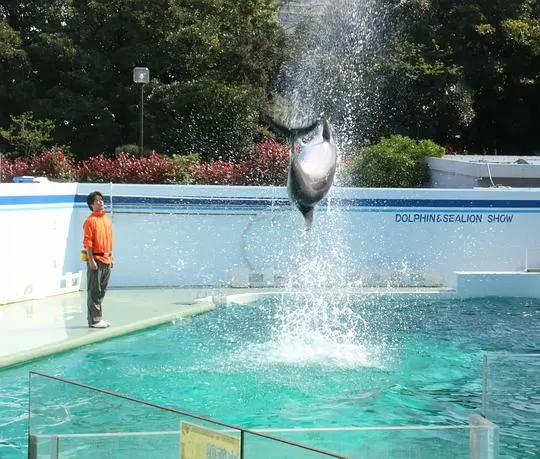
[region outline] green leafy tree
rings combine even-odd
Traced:
[[[0,67],[2,70],[0,73],[0,126],[5,125],[9,122],[9,115],[12,113],[17,113],[23,110],[25,105],[30,99],[33,93],[32,86],[28,81],[28,76],[31,68],[27,53],[24,48],[22,39],[19,32],[13,29],[6,19],[2,19],[0,14]]]
[[[441,142],[457,142],[471,151],[494,153],[525,153],[537,151],[540,146],[536,133],[536,116],[540,93],[540,86],[537,75],[539,38],[536,29],[539,17],[539,8],[536,2],[525,0],[475,0],[457,3],[453,0],[409,0],[392,9],[393,20],[398,24],[393,35],[391,55],[397,57],[393,66],[397,71],[383,72],[386,83],[386,111],[390,113],[390,129],[401,126],[399,132],[420,137],[429,137]],[[407,75],[407,68],[419,70]]]
[[[26,99],[19,112],[32,111],[41,118],[56,120],[55,144],[68,144],[80,158],[99,152],[112,152],[116,145],[137,143],[139,135],[140,87],[132,81],[132,69],[137,66],[150,67],[152,81],[162,84],[186,84],[206,78],[218,84],[248,86],[256,93],[265,93],[279,65],[282,33],[278,19],[278,5],[270,0],[122,0],[30,0],[19,2],[11,0],[0,5],[0,15],[22,39],[22,48],[27,54],[30,67],[26,80],[31,84],[33,97]],[[223,125],[230,124],[232,118],[251,117],[251,113],[228,114],[222,111]],[[162,118],[163,124],[148,129],[148,133],[169,130],[170,119]],[[145,137],[145,146],[154,147],[154,140],[150,135]],[[182,143],[170,150],[181,151]]]
[[[441,143],[451,142],[456,136],[461,136],[464,130],[470,126],[475,117],[473,94],[463,78],[462,68],[453,61],[451,50],[442,48],[435,40],[425,45],[414,42],[395,39],[389,54],[379,63],[378,70],[380,74],[379,83],[383,89],[381,107],[385,117],[379,131],[386,135],[396,132],[416,138],[431,138]]]
[[[151,95],[148,107],[149,131],[156,149],[166,154],[198,154],[205,161],[220,157],[226,159],[238,159],[249,155],[257,132],[261,106],[264,106],[265,99],[261,92],[248,85],[218,83],[211,79],[201,79],[194,82],[163,84],[156,83],[151,85]]]
[[[167,70],[167,75],[176,75],[176,79],[162,76],[151,88],[151,95],[148,105],[149,135],[155,148],[167,153],[199,154],[203,161],[220,157],[230,159],[248,156],[255,138],[261,130],[260,121],[265,110],[267,96],[276,76],[282,56],[283,31],[278,19],[279,12],[278,3],[267,0],[199,0],[171,3],[171,10],[177,26],[171,30],[167,38],[170,60],[175,65]]]
[[[168,21],[169,0],[157,0],[150,2],[139,0],[97,0],[80,2],[69,1],[60,22],[51,31],[43,30],[35,37],[32,58],[41,75],[38,84],[41,96],[34,104],[36,112],[58,120],[59,142],[71,144],[73,150],[83,157],[103,151],[112,151],[116,145],[137,141],[137,115],[138,87],[132,82],[132,71],[135,66],[147,66],[159,74],[161,64],[166,58],[164,34],[173,24]]]
[[[18,116],[11,116],[11,122],[8,129],[0,129],[0,134],[11,147],[20,152],[26,157],[40,153],[52,140],[55,127],[53,120],[47,119],[36,119],[31,111]]]
[[[400,134],[415,138],[430,138],[441,144],[450,143],[463,136],[464,130],[468,129],[475,118],[474,95],[464,76],[464,70],[457,60],[452,43],[445,40],[436,15],[440,13],[432,7],[432,3],[419,0],[412,0],[394,5],[387,9],[388,20],[391,24],[383,51],[378,57],[373,71],[377,75],[374,79],[380,90],[380,116],[378,122],[378,136]]]
[[[170,30],[167,36],[170,64],[169,73],[190,80],[204,77],[228,83],[250,84],[256,87],[266,88],[273,80],[281,60],[284,35],[279,19],[279,3],[268,0],[176,0],[171,2],[171,14],[176,27]]]
[[[350,173],[352,182],[355,186],[409,188],[426,186],[429,182],[429,169],[425,158],[429,156],[440,157],[444,154],[444,148],[429,140],[423,140],[417,141],[405,136],[395,135],[386,138],[382,138],[379,142],[363,148],[353,160],[350,167]]]

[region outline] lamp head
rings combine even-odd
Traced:
[[[146,67],[135,67],[133,70],[133,80],[136,84],[137,83],[145,84],[149,82],[149,69]]]

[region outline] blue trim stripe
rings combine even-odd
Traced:
[[[75,195],[38,195],[36,196],[0,196],[0,205],[35,205],[58,204],[67,204],[65,203],[73,204],[75,201]]]
[[[474,208],[478,209],[493,208],[514,208],[518,209],[523,208],[530,208],[540,209],[540,200],[464,200],[454,199],[450,200],[446,199],[337,199],[332,201],[341,206],[362,207],[421,208]]]
[[[395,208],[399,209],[416,208],[428,209],[426,208],[445,209],[451,208],[484,209],[540,209],[540,200],[480,200],[438,199],[350,199],[332,198],[331,203],[341,207],[362,208]],[[217,207],[229,209],[236,208],[263,208],[272,206],[276,207],[290,206],[289,200],[285,198],[252,198],[240,197],[236,198],[188,197],[145,197],[123,196],[113,196],[113,206],[132,207],[162,207]],[[328,205],[328,200],[321,201],[321,205]]]
[[[290,205],[288,199],[284,198],[247,198],[243,197],[225,198],[221,197],[217,198],[207,197],[143,197],[121,196],[113,196],[113,206],[119,206],[126,207],[131,206],[142,207],[162,206],[173,207],[207,207],[232,208],[258,207],[281,206]]]
[[[365,209],[365,211],[388,211],[392,209],[421,209],[425,211],[436,211],[440,209],[466,209],[470,211],[474,209],[480,210],[511,209],[526,211],[540,211],[540,200],[475,200],[441,199],[351,199],[331,198],[331,204],[337,206],[356,210]],[[136,209],[167,208],[203,209],[218,208],[225,210],[252,210],[273,207],[286,207],[291,206],[287,198],[227,197],[152,197],[130,196],[112,196],[113,208],[119,207],[127,209],[132,208]],[[39,196],[0,196],[0,206],[30,206],[53,204],[72,204],[77,208],[86,206],[86,195],[41,195]],[[106,203],[109,207],[111,200],[107,195]],[[328,204],[327,199],[320,202],[323,206]]]

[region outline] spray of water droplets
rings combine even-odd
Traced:
[[[307,120],[318,118],[322,114],[331,120],[341,147],[360,142],[368,135],[371,127],[375,124],[379,106],[374,66],[375,58],[382,48],[386,15],[378,0],[327,0],[309,8],[309,2],[302,2],[309,13],[298,23],[288,38],[288,57],[281,69],[276,90],[278,103],[275,115],[291,127],[307,124]],[[288,107],[288,111],[283,110],[284,105]]]
[[[340,152],[350,143],[362,141],[377,113],[377,96],[373,82],[372,64],[379,48],[385,15],[379,9],[377,0],[334,0],[317,2],[288,36],[288,57],[280,72],[275,95],[274,119],[292,129],[309,125],[322,115],[331,121]],[[354,260],[349,259],[348,241],[339,209],[332,207],[332,189],[326,207],[318,206],[316,217],[317,221],[312,231],[296,233],[294,241],[289,238],[287,245],[295,246],[289,253],[288,290],[296,292],[293,296],[285,295],[277,306],[271,331],[272,340],[262,346],[269,361],[302,363],[315,362],[349,366],[366,366],[377,365],[373,347],[367,340],[369,326],[355,307],[353,299],[338,293],[334,295],[328,294],[329,289],[339,290],[347,286]]]

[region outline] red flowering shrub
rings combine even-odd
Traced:
[[[39,177],[43,176],[52,179],[70,181],[76,177],[75,168],[73,160],[59,150],[51,150],[38,155],[34,155],[27,159],[20,157],[13,159],[2,158],[2,181],[7,182],[11,182],[13,177],[27,175]]]
[[[77,168],[76,174],[78,182],[108,182],[112,181],[113,169],[113,161],[102,154],[80,162]]]
[[[52,150],[32,157],[28,160],[18,158],[13,160],[2,158],[2,181],[11,181],[14,176],[24,175],[45,176],[50,179],[75,180],[82,182],[103,182],[152,184],[169,183],[187,183],[233,185],[285,185],[287,178],[287,170],[289,159],[289,150],[288,146],[273,139],[265,139],[254,147],[250,157],[242,161],[235,162],[219,160],[201,164],[197,155],[165,157],[154,152],[148,157],[122,152],[111,158],[101,154],[75,164],[72,160],[59,150]]]
[[[200,184],[238,185],[240,172],[237,164],[227,161],[218,160],[205,163],[198,164],[191,166],[190,171],[194,179],[195,183]]]
[[[1,161],[1,178],[0,176],[2,182],[12,182],[13,177],[17,176],[28,175],[32,175],[30,166],[27,161],[21,158],[17,158],[13,160],[6,158],[2,156]]]
[[[164,183],[169,174],[173,171],[173,163],[166,157],[160,155],[154,152],[148,157],[135,156],[127,153],[117,154],[115,167],[117,174],[115,182],[120,183],[128,183],[155,184]]]
[[[107,158],[102,154],[81,162],[77,169],[77,177],[80,182],[103,182],[126,183],[139,183],[154,184],[165,183],[167,179],[173,171],[174,168],[171,160],[154,152],[148,157],[143,157],[121,152],[113,158]]]
[[[249,158],[235,163],[226,161],[216,161],[195,165],[190,168],[196,183],[203,184],[248,185],[275,185],[280,186],[286,184],[287,178],[287,171],[290,155],[288,146],[273,139],[265,139],[255,146]]]
[[[243,185],[274,185],[278,186],[285,185],[287,181],[287,174],[290,157],[290,149],[288,145],[284,143],[278,142],[275,139],[269,138],[258,143],[254,148],[250,158],[243,162],[242,166],[245,173],[245,179]]]
[[[50,179],[55,179],[67,181],[73,181],[75,178],[75,166],[73,160],[59,150],[49,150],[41,154],[31,156],[29,162],[32,173],[30,175],[42,177],[46,177]]]

